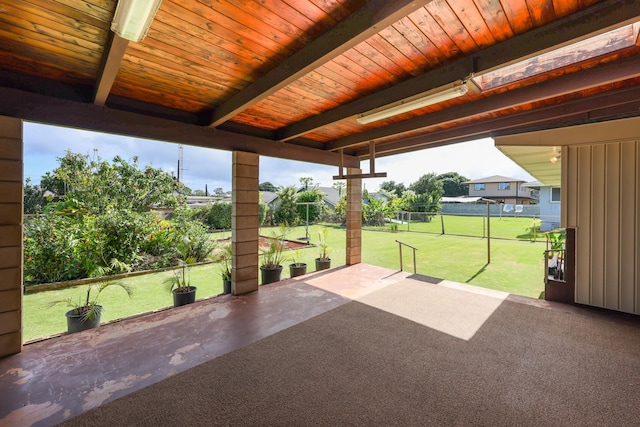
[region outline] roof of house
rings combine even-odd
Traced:
[[[465,184],[488,183],[511,182],[527,182],[524,180],[499,175],[489,176],[490,177],[481,178],[465,182],[462,183]]]
[[[278,196],[275,192],[267,191],[261,191],[260,194],[261,201],[267,204],[269,204],[276,200]]]

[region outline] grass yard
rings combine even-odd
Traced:
[[[441,234],[444,227],[444,234],[453,235],[484,237],[487,235],[487,217],[469,216],[443,215],[438,214],[432,218],[431,222],[422,222],[418,221],[401,224],[397,224],[398,231],[408,231]],[[533,236],[530,231],[533,220],[532,218],[500,217],[492,216],[490,219],[490,230],[492,238],[524,240],[533,240]],[[391,225],[387,225],[383,227],[365,227],[368,229],[387,230],[391,230]],[[535,239],[544,241],[545,235],[538,232]]]
[[[535,242],[497,239],[491,241],[491,263],[487,265],[487,240],[481,238],[400,231],[396,233],[385,231],[363,230],[362,262],[399,270],[399,257],[397,239],[417,248],[417,273],[536,298],[543,292],[543,264],[544,238]],[[124,291],[116,287],[107,288],[100,297],[100,303],[104,306],[102,322],[131,316],[172,306],[172,297],[163,284],[164,279],[173,273],[161,272],[124,279],[134,290],[134,296],[129,300]],[[49,302],[69,298],[79,299],[85,296],[86,286],[24,295],[24,340],[28,341],[60,333],[66,331],[66,320],[64,313],[69,309],[61,304],[47,309]],[[191,284],[197,287],[197,299],[220,295],[223,291],[219,265],[207,264],[191,268]],[[344,265],[346,232],[344,228],[329,226],[328,244],[332,249],[332,267]],[[299,250],[299,262],[308,263],[307,272],[314,271],[319,248],[313,246]],[[403,251],[405,268],[408,272],[413,270],[411,251],[406,247]],[[287,237],[293,240],[305,236],[305,227],[295,227]],[[311,243],[316,243],[322,226],[314,225],[309,228]],[[289,278],[288,264],[292,261],[286,260],[282,278]],[[230,236],[229,232],[213,234],[213,238],[222,239]],[[260,235],[271,236],[272,230],[264,227]],[[512,226],[512,233],[521,228],[520,219]],[[291,251],[287,254],[291,256],[295,253]]]

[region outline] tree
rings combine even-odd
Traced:
[[[277,190],[276,186],[270,182],[264,182],[259,184],[259,191],[263,191],[276,192]]]
[[[404,184],[402,183],[396,183],[396,182],[392,180],[393,181],[387,181],[383,182],[380,186],[380,190],[384,190],[391,193],[395,194],[396,197],[401,197],[403,193],[403,192],[407,190]]]
[[[412,210],[420,212],[437,212],[439,209],[439,201],[443,194],[442,182],[436,179],[436,173],[430,173],[422,176],[415,182],[410,185],[410,189],[416,193],[416,198]]]
[[[310,186],[313,186],[313,178],[311,177],[302,177],[300,178],[300,182],[304,187],[305,191],[308,191]]]
[[[338,191],[339,195],[339,197],[342,197],[343,193],[343,192],[346,188],[346,182],[344,181],[337,181],[333,183],[332,187]]]
[[[89,156],[67,151],[65,157],[59,158],[59,165],[51,174],[47,173],[41,182],[44,190],[49,190],[62,197],[67,202],[74,200],[79,207],[94,213],[105,213],[109,208],[118,209],[128,209],[137,212],[147,212],[152,206],[174,207],[183,202],[183,197],[178,194],[178,190],[185,189],[184,185],[175,181],[170,175],[160,169],[154,168],[148,165],[142,171],[139,167],[137,156],[131,164],[117,155],[111,163],[98,158],[90,161]]]
[[[288,186],[284,187],[279,187],[277,193],[279,197],[278,200],[278,204],[274,213],[274,219],[277,224],[283,224],[285,223],[291,226],[298,225],[299,220],[296,202],[297,202],[297,190],[295,186]]]
[[[46,202],[43,191],[40,186],[36,185],[32,185],[30,180],[31,179],[27,178],[24,187],[24,210],[23,208],[25,214],[32,214],[41,213]]]
[[[448,173],[441,174],[436,177],[436,179],[442,182],[443,190],[444,191],[443,195],[450,197],[463,196],[468,194],[468,186],[462,183],[470,180],[465,177],[460,175],[456,172],[446,172]]]
[[[323,199],[324,195],[318,188],[312,188],[311,190],[299,192],[297,195],[297,203],[318,203],[314,204],[308,205],[309,219],[310,223],[315,221],[322,215],[324,207]],[[298,215],[301,221],[306,221],[307,205],[297,205]]]

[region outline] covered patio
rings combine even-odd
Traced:
[[[539,425],[634,425],[640,378],[640,320],[636,317],[542,301],[363,264],[357,264],[264,286],[259,291],[241,296],[224,296],[200,301],[193,306],[154,313],[102,326],[98,329],[31,344],[21,354],[0,360],[0,422],[4,425],[52,425],[84,413],[68,425],[223,425],[396,424],[409,425],[444,424]],[[361,351],[372,352],[363,359]]]
[[[277,340],[301,330],[311,337],[324,320],[343,336],[326,331],[313,346],[296,334],[297,349],[320,353],[331,347],[336,361],[349,360],[353,385],[375,376],[383,364],[366,367],[381,352],[394,361],[401,355],[385,352],[396,348],[417,353],[399,366],[417,365],[439,371],[405,378],[398,386],[392,372],[386,372],[367,397],[391,390],[401,397],[387,400],[403,407],[404,397],[432,402],[425,406],[417,403],[401,411],[377,411],[380,405],[362,407],[373,418],[352,418],[356,421],[390,423],[392,413],[401,424],[418,424],[429,411],[433,424],[605,424],[630,425],[637,422],[639,339],[637,317],[478,292],[455,284],[434,284],[361,264],[361,180],[386,175],[376,168],[376,158],[492,136],[503,145],[536,146],[534,177],[561,176],[564,225],[575,235],[575,302],[640,315],[640,35],[640,2],[633,0],[528,0],[501,2],[482,0],[367,1],[359,0],[240,1],[170,0],[137,3],[123,0],[21,0],[0,6],[0,312],[0,368],[2,423],[22,425],[28,420],[47,426],[128,393],[142,400],[167,381],[234,354],[244,391],[235,391],[225,420],[249,423],[259,415],[274,425],[279,414],[256,405],[251,386],[261,370],[243,369],[244,349],[284,344]],[[116,323],[99,330],[22,347],[23,120],[233,151],[233,296],[199,302],[194,310],[180,309]],[[336,179],[347,179],[346,267],[258,289],[258,185],[261,155],[336,166]],[[354,347],[349,344],[369,330],[378,330],[379,349],[369,340]],[[128,414],[117,406],[106,405],[113,421]],[[525,166],[530,156],[525,148],[513,156]],[[551,176],[546,159],[561,158]],[[315,397],[300,392],[299,409]],[[465,312],[480,300],[480,308],[477,318]],[[283,371],[272,367],[263,370],[266,379]],[[64,343],[74,344],[71,356],[60,352]],[[318,422],[316,406],[303,421]],[[299,389],[288,382],[281,387],[289,394]],[[349,384],[326,382],[329,391]],[[455,403],[455,398],[472,406],[473,413]],[[327,423],[345,421],[335,411]],[[466,364],[457,363],[456,352],[465,355]],[[142,403],[140,414],[155,408]],[[170,393],[158,406],[174,401]]]

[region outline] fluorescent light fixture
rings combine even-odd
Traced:
[[[111,30],[121,37],[134,42],[139,42],[144,39],[161,3],[162,0],[119,0],[115,12],[111,27]]]
[[[356,120],[361,124],[367,124],[418,109],[456,98],[465,95],[469,90],[466,80],[455,82],[448,86],[429,91],[414,97],[408,98],[400,102],[376,109],[360,114]]]

